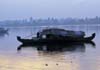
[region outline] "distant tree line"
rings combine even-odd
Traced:
[[[74,25],[87,24],[100,24],[100,17],[97,16],[93,18],[83,18],[85,19],[81,18],[83,19],[71,18],[63,18],[61,19],[53,18],[41,19],[43,18],[37,19],[35,19],[31,17],[29,19],[17,20],[10,20],[0,21],[0,26],[33,26],[46,25]]]

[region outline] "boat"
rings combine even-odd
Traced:
[[[27,45],[32,44],[60,44],[58,43],[62,44],[69,43],[75,42],[73,43],[78,42],[90,42],[95,38],[96,34],[94,33],[90,36],[89,37],[85,37],[85,33],[82,31],[71,31],[62,29],[58,29],[52,28],[54,29],[50,28],[52,29],[44,29],[43,31],[37,32],[37,37],[32,37],[32,39],[24,39],[19,36],[17,36],[17,40],[23,44]]]
[[[0,34],[3,34],[8,32],[8,29],[0,28]]]

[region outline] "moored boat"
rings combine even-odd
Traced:
[[[8,29],[0,28],[0,34],[7,33],[8,31]]]
[[[50,44],[56,44],[60,43],[61,44],[75,42],[90,42],[94,39],[96,34],[94,32],[91,36],[87,37],[83,37],[85,36],[84,32],[80,31],[77,31],[77,33],[73,31],[68,31],[60,29],[48,29],[50,30],[45,30],[44,32],[44,30],[41,32],[37,32],[37,37],[33,37],[32,39],[23,39],[19,36],[17,36],[17,40],[21,42],[23,44],[47,44],[45,43]]]

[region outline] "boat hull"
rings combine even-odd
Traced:
[[[70,43],[83,42],[87,43],[92,41],[95,37],[95,33],[93,33],[90,37],[80,38],[70,38],[56,39],[43,39],[34,37],[33,39],[22,39],[21,37],[17,36],[17,40],[21,42],[23,44],[29,45],[32,44],[65,44]]]

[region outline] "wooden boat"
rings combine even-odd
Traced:
[[[0,34],[7,33],[8,31],[8,29],[0,28]]]
[[[96,34],[94,32],[91,36],[87,37],[78,37],[80,38],[76,37],[67,37],[69,36],[65,37],[63,37],[59,38],[61,37],[57,38],[41,38],[35,37],[31,39],[23,39],[19,36],[17,36],[17,40],[21,42],[23,44],[29,45],[30,44],[47,44],[45,43],[50,44],[60,44],[58,43],[62,44],[66,43],[79,42],[90,42],[94,39]]]

